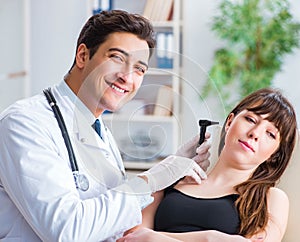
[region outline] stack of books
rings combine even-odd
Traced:
[[[146,4],[145,5],[143,16],[147,18],[152,21],[169,21],[172,19],[173,9],[174,0],[147,0]]]
[[[100,13],[101,11],[105,11],[113,9],[112,8],[112,0],[94,0],[93,3],[93,15]]]
[[[164,85],[160,87],[158,91],[155,105],[153,115],[160,116],[170,116],[172,115],[173,97],[173,91],[171,87],[169,86]]]
[[[157,66],[159,68],[172,69],[173,67],[173,58],[174,54],[173,51],[174,41],[174,37],[172,32],[157,32],[156,36],[157,46],[156,50]]]

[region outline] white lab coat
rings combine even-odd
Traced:
[[[0,117],[0,241],[52,241],[114,241],[126,230],[141,222],[141,210],[138,196],[149,196],[149,188],[139,177],[120,185],[125,182],[124,167],[118,149],[110,133],[107,134],[113,154],[116,159],[115,162],[105,159],[102,147],[103,143],[85,119],[84,114],[74,107],[74,101],[63,91],[67,89],[67,85],[63,82],[52,89],[65,121],[72,142],[80,173],[87,175],[90,185],[89,191],[84,192],[76,189],[69,162],[67,150],[60,130],[51,108],[43,94],[37,95],[29,99],[19,101],[3,112]],[[136,196],[132,190],[138,186],[146,193]]]

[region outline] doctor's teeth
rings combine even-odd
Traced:
[[[111,87],[115,90],[121,93],[124,93],[126,91],[122,89],[117,87],[116,86],[112,84]]]

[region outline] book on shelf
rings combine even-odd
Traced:
[[[169,86],[164,85],[160,87],[158,91],[155,105],[153,115],[162,116],[169,116],[172,114],[173,98],[173,91],[171,87]]]
[[[158,21],[156,22],[163,21],[168,21],[172,19],[173,8],[174,0],[147,0],[144,9],[143,16],[147,18],[152,21]]]
[[[157,44],[156,53],[157,67],[159,68],[172,69],[173,67],[173,55],[174,37],[172,32],[158,32],[156,35]]]
[[[100,13],[101,11],[105,11],[113,9],[112,8],[112,0],[93,0],[93,15]]]

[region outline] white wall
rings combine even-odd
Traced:
[[[20,71],[23,70],[24,62],[23,48],[24,48],[22,21],[24,17],[23,6],[22,0],[0,0],[0,40],[1,52],[0,71],[0,75],[3,74]],[[17,78],[10,80],[5,79],[0,77],[0,83],[1,87],[0,92],[0,111],[5,107],[19,98],[23,93],[24,86],[22,84],[22,78]]]
[[[221,46],[221,42],[214,35],[210,29],[210,25],[212,17],[216,12],[219,1],[184,0],[184,33],[183,40],[184,71],[186,79],[183,86],[183,94],[185,101],[183,108],[184,136],[185,140],[196,132],[198,132],[197,120],[201,118],[207,118],[223,122],[225,117],[225,113],[222,108],[222,101],[217,96],[212,100],[202,100],[199,96],[201,88],[204,84],[207,77],[206,73],[212,64],[213,57],[215,49]],[[300,119],[300,70],[299,66],[300,60],[300,51],[298,48],[294,53],[289,55],[285,58],[285,62],[281,72],[276,77],[274,81],[274,86],[282,89],[285,94],[293,104],[296,110],[299,121]],[[299,22],[300,20],[300,0],[290,0],[291,6],[291,10]]]
[[[80,30],[87,18],[86,1],[78,0],[66,0],[62,1],[58,0],[53,0],[49,1],[45,0],[30,0],[31,5],[30,7],[31,25],[30,36],[31,40],[30,53],[30,61],[31,67],[30,72],[31,76],[32,94],[38,93],[44,88],[60,81],[73,63],[76,45],[76,41]]]
[[[1,35],[0,42],[2,57],[0,68],[0,74],[4,74],[21,71],[26,69],[27,73],[27,78],[30,79],[29,94],[31,95],[41,92],[44,88],[60,81],[71,65],[73,61],[77,37],[82,26],[87,18],[86,1],[78,0],[53,0],[49,1],[45,0],[0,0],[0,23]],[[11,79],[0,79],[1,84],[0,97],[0,111],[14,101],[23,97],[29,93],[23,90],[27,88],[24,84],[26,77],[22,77]],[[28,55],[24,56],[26,52]]]

